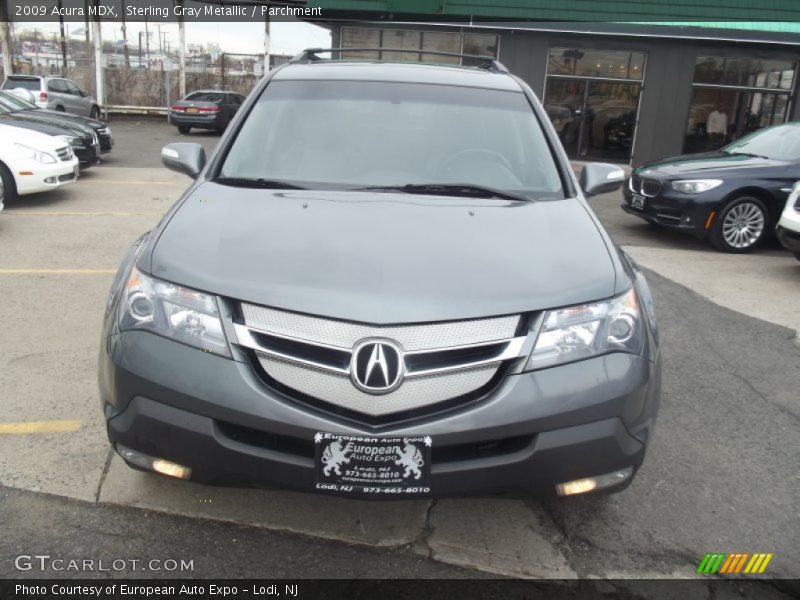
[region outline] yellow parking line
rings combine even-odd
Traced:
[[[7,269],[0,268],[0,274],[112,274],[116,273],[116,269],[37,269],[33,268],[25,269]]]
[[[120,181],[114,180],[92,179],[79,179],[78,181],[85,183],[119,184],[134,185],[180,185],[186,187],[187,182],[177,181]]]
[[[49,420],[45,421],[18,422],[14,423],[0,423],[0,434],[26,434],[39,433],[62,432],[72,432],[77,430],[81,424],[81,420]]]
[[[155,211],[143,212],[112,212],[108,211],[102,212],[97,212],[77,211],[71,212],[61,211],[57,212],[51,211],[12,211],[5,213],[10,216],[155,216],[163,216],[164,212]]]

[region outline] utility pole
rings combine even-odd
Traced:
[[[96,98],[99,104],[103,106],[105,102],[103,64],[103,57],[102,40],[100,18],[97,14],[92,21],[94,53],[96,88]]]
[[[122,35],[124,47],[124,56],[126,69],[130,69],[130,59],[128,45],[125,14],[126,12],[125,0],[121,0],[121,25]]]
[[[270,69],[270,61],[271,39],[271,18],[268,9],[265,16],[265,25],[264,48],[264,76]]]
[[[0,51],[3,55],[3,61],[4,77],[13,73],[13,60],[11,38],[10,34],[7,7],[7,3],[0,0]]]
[[[178,18],[179,38],[179,46],[178,50],[179,54],[179,97],[183,99],[186,95],[186,58],[185,35],[185,24],[183,15],[181,10]],[[178,0],[178,6],[182,8],[183,4],[183,0]]]
[[[59,15],[60,35],[61,52],[62,56],[63,70],[65,76],[68,67],[67,56],[67,50],[64,21],[62,8],[62,0],[58,0]]]
[[[84,30],[85,32],[85,47],[86,57],[88,58],[90,51],[91,47],[90,42],[90,29],[89,14],[90,0],[84,0],[84,4],[85,26]]]

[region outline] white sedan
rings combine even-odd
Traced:
[[[7,125],[0,125],[0,211],[6,201],[14,201],[19,196],[58,188],[76,180],[79,173],[78,159],[74,156],[70,145],[61,139],[29,130]]]
[[[792,252],[799,261],[800,259],[800,182],[796,182],[794,186],[776,228],[778,238],[783,245]]]

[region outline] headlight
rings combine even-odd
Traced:
[[[119,331],[136,330],[146,330],[204,350],[226,356],[231,356],[220,318],[216,299],[212,296],[147,276],[133,267],[122,295],[119,312]]]
[[[548,311],[545,315],[543,324],[525,370],[539,369],[584,359],[612,352],[640,353],[643,339],[641,316],[635,291],[632,287],[628,292],[606,301]]]
[[[82,146],[82,141],[79,137],[67,135],[61,135],[56,137],[63,140],[72,146]]]
[[[22,158],[28,158],[33,159],[43,164],[52,164],[56,162],[55,157],[50,154],[22,144],[17,143],[13,145],[21,154]]]
[[[724,182],[722,180],[714,179],[704,179],[700,180],[685,180],[672,182],[673,188],[681,192],[689,194],[695,194],[707,191],[719,186]]]

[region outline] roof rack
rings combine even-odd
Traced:
[[[478,61],[477,67],[490,71],[502,73],[509,73],[508,69],[501,63],[493,57],[485,55],[478,55],[443,51],[419,50],[400,48],[359,48],[309,48],[304,50],[289,61],[291,63],[307,63],[323,61],[317,54],[330,53],[332,56],[339,53],[340,61],[342,52],[386,52],[441,56],[454,57],[472,59]]]

